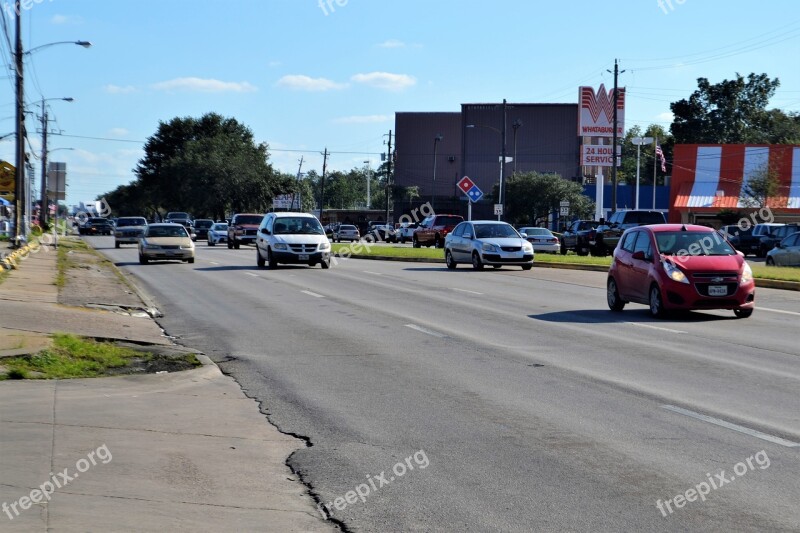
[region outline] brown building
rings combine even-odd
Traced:
[[[504,180],[516,172],[555,172],[567,179],[581,180],[580,155],[580,138],[577,131],[578,104],[506,104],[498,103],[462,104],[460,112],[396,112],[396,154],[394,177],[396,188],[394,220],[426,202],[431,202],[436,212],[467,215],[467,199],[455,185],[464,175],[469,176],[484,193],[484,198],[473,207],[473,218],[492,218],[494,200],[491,196],[494,187],[500,180],[503,131],[505,130],[505,157],[514,159],[504,165]],[[411,199],[405,194],[406,187],[419,187],[419,198]]]

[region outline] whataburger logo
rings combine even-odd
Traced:
[[[610,124],[613,120],[613,91],[607,92],[603,84],[601,84],[596,94],[592,87],[581,87],[581,110],[587,110],[592,118],[592,123],[597,124],[601,112],[605,115],[606,123]],[[618,109],[624,109],[625,89],[619,89],[617,105]]]

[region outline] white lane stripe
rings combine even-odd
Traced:
[[[212,261],[209,261],[209,264],[215,265],[219,265],[220,263]]]
[[[448,336],[435,332],[414,324],[407,324],[404,326],[417,331],[425,334],[433,336],[439,338],[444,338]]]
[[[245,272],[245,274],[253,277],[261,277],[257,274],[256,274],[249,272]]]
[[[468,290],[457,288],[450,288],[454,291],[472,294],[477,295],[483,295],[483,293],[470,290]]]
[[[302,290],[301,292],[310,296],[311,296],[319,298],[324,298],[324,296],[323,295],[306,290]]]
[[[380,273],[369,271],[363,271],[361,272],[365,273],[378,276],[382,276],[382,274]]]
[[[793,442],[782,438],[760,432],[756,430],[735,424],[672,405],[662,405],[661,407],[667,410],[703,421],[742,433],[764,440],[787,447],[800,447],[800,443]]]
[[[761,308],[760,306],[755,308],[760,311],[764,311],[776,313],[792,315],[796,316],[800,316],[800,313],[796,312],[774,309],[762,307]]]
[[[626,324],[653,329],[667,332],[681,334],[685,334],[687,331],[677,330],[673,329],[654,326],[647,324],[631,322],[623,322]]]

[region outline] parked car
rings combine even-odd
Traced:
[[[412,240],[414,232],[418,226],[418,223],[409,222],[407,223],[399,223],[396,229],[396,234],[397,238],[400,243],[404,243],[407,241]]]
[[[547,228],[533,227],[522,227],[517,230],[527,240],[532,244],[534,252],[554,253],[558,253],[561,248],[558,238]]]
[[[327,237],[332,240],[334,234],[336,230],[340,224],[336,223],[329,223],[324,226],[324,230]]]
[[[644,225],[659,224],[665,224],[666,220],[664,215],[661,211],[645,210],[627,210],[623,211],[617,211],[610,216],[606,225],[597,226],[594,243],[590,242],[590,253],[594,256],[605,256],[612,252],[617,246],[623,233],[630,228]]]
[[[228,238],[228,223],[214,223],[209,229],[207,233],[207,240],[208,246],[214,246],[219,243],[223,243],[227,242]]]
[[[194,240],[207,240],[208,231],[215,222],[211,219],[195,219],[193,222],[193,226],[196,235]]]
[[[760,246],[760,239],[753,234],[754,227],[749,227],[744,229],[737,225],[726,225],[719,230],[728,240],[735,249],[745,254],[745,258],[749,254],[758,255]]]
[[[791,223],[776,227],[772,227],[767,235],[760,237],[759,257],[766,257],[768,252],[786,237],[800,230],[800,226],[796,223]]]
[[[121,244],[137,244],[139,240],[145,233],[147,226],[147,221],[145,217],[119,217],[114,230],[115,244],[115,248],[120,248]]]
[[[766,254],[766,265],[771,266],[800,266],[800,232],[795,232],[785,238]]]
[[[108,219],[100,217],[90,217],[79,229],[79,233],[85,235],[113,235],[113,227]]]
[[[273,212],[264,216],[257,230],[256,251],[256,262],[258,267],[262,268],[267,265],[271,268],[275,268],[280,264],[306,264],[313,267],[319,263],[323,269],[329,268],[331,245],[319,220],[313,215],[305,213],[287,212]]]
[[[444,214],[438,215],[439,214],[426,217],[414,232],[412,238],[413,247],[418,248],[422,246],[433,246],[440,249],[444,244],[446,236],[460,223],[464,221],[463,217],[459,215]]]
[[[738,252],[714,229],[696,225],[664,224],[637,227],[627,230],[615,251],[607,279],[607,304],[612,311],[622,311],[628,301],[648,305],[653,316],[662,317],[670,310],[731,309],[739,319],[752,315],[755,303],[755,286],[752,272],[742,253]]]
[[[519,265],[524,270],[529,270],[533,267],[534,255],[533,246],[518,233],[511,225],[504,222],[487,220],[463,222],[457,225],[445,238],[444,248],[446,265],[450,269],[455,269],[459,263],[471,263],[475,270],[482,270],[485,264],[498,268],[505,265]]]
[[[566,255],[569,250],[573,251],[579,255],[584,256],[589,254],[590,248],[595,242],[596,229],[600,223],[592,220],[576,220],[563,233],[560,240],[560,251],[562,255]]]
[[[255,244],[257,231],[260,224],[264,218],[264,215],[252,213],[234,214],[228,226],[228,238],[227,245],[230,250],[232,248],[239,249],[241,244]]]
[[[157,223],[148,226],[144,236],[139,241],[139,264],[146,264],[152,260],[178,260],[194,264],[195,258],[195,246],[187,230],[183,225],[172,223]]]
[[[377,224],[369,224],[361,239],[368,242],[376,242],[380,241],[391,242],[397,242],[397,236],[395,228],[392,224],[384,224],[381,223]]]
[[[164,222],[172,222],[177,219],[186,220],[192,220],[192,216],[187,212],[168,212],[164,218]]]
[[[350,241],[357,241],[361,239],[360,233],[357,227],[353,225],[341,224],[336,229],[333,234],[332,240],[335,242]]]

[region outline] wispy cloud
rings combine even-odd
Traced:
[[[377,45],[378,46],[384,48],[402,48],[406,46],[405,42],[395,39],[389,39]]]
[[[63,15],[57,14],[52,16],[50,20],[51,24],[57,25],[74,24],[79,24],[83,23],[83,18],[76,16]]]
[[[351,116],[341,117],[333,120],[334,123],[345,124],[359,124],[380,123],[389,121],[391,117],[387,115],[355,115]]]
[[[346,87],[346,84],[338,83],[325,78],[313,78],[303,75],[287,75],[278,80],[277,86],[296,90],[300,90],[312,92],[319,92],[342,89]]]
[[[117,128],[113,128],[109,130],[108,131],[108,135],[114,137],[126,137],[129,133],[128,129],[118,127]]]
[[[404,74],[396,74],[384,72],[371,72],[373,73],[357,74],[351,77],[352,81],[364,84],[381,89],[393,91],[401,91],[416,84],[416,79],[412,76]]]
[[[282,63],[281,61],[273,60],[268,63],[268,65],[270,68],[274,68],[282,65]]]
[[[152,88],[156,90],[165,91],[202,92],[214,93],[223,92],[235,92],[240,93],[257,91],[256,87],[248,82],[228,82],[215,79],[192,77],[182,77],[153,84]]]
[[[659,121],[666,122],[673,122],[674,120],[674,116],[672,112],[665,112],[660,114],[658,114],[655,118]]]
[[[112,84],[106,84],[103,89],[108,93],[113,94],[124,94],[131,93],[136,91],[135,87],[130,85],[124,86],[120,86]]]

